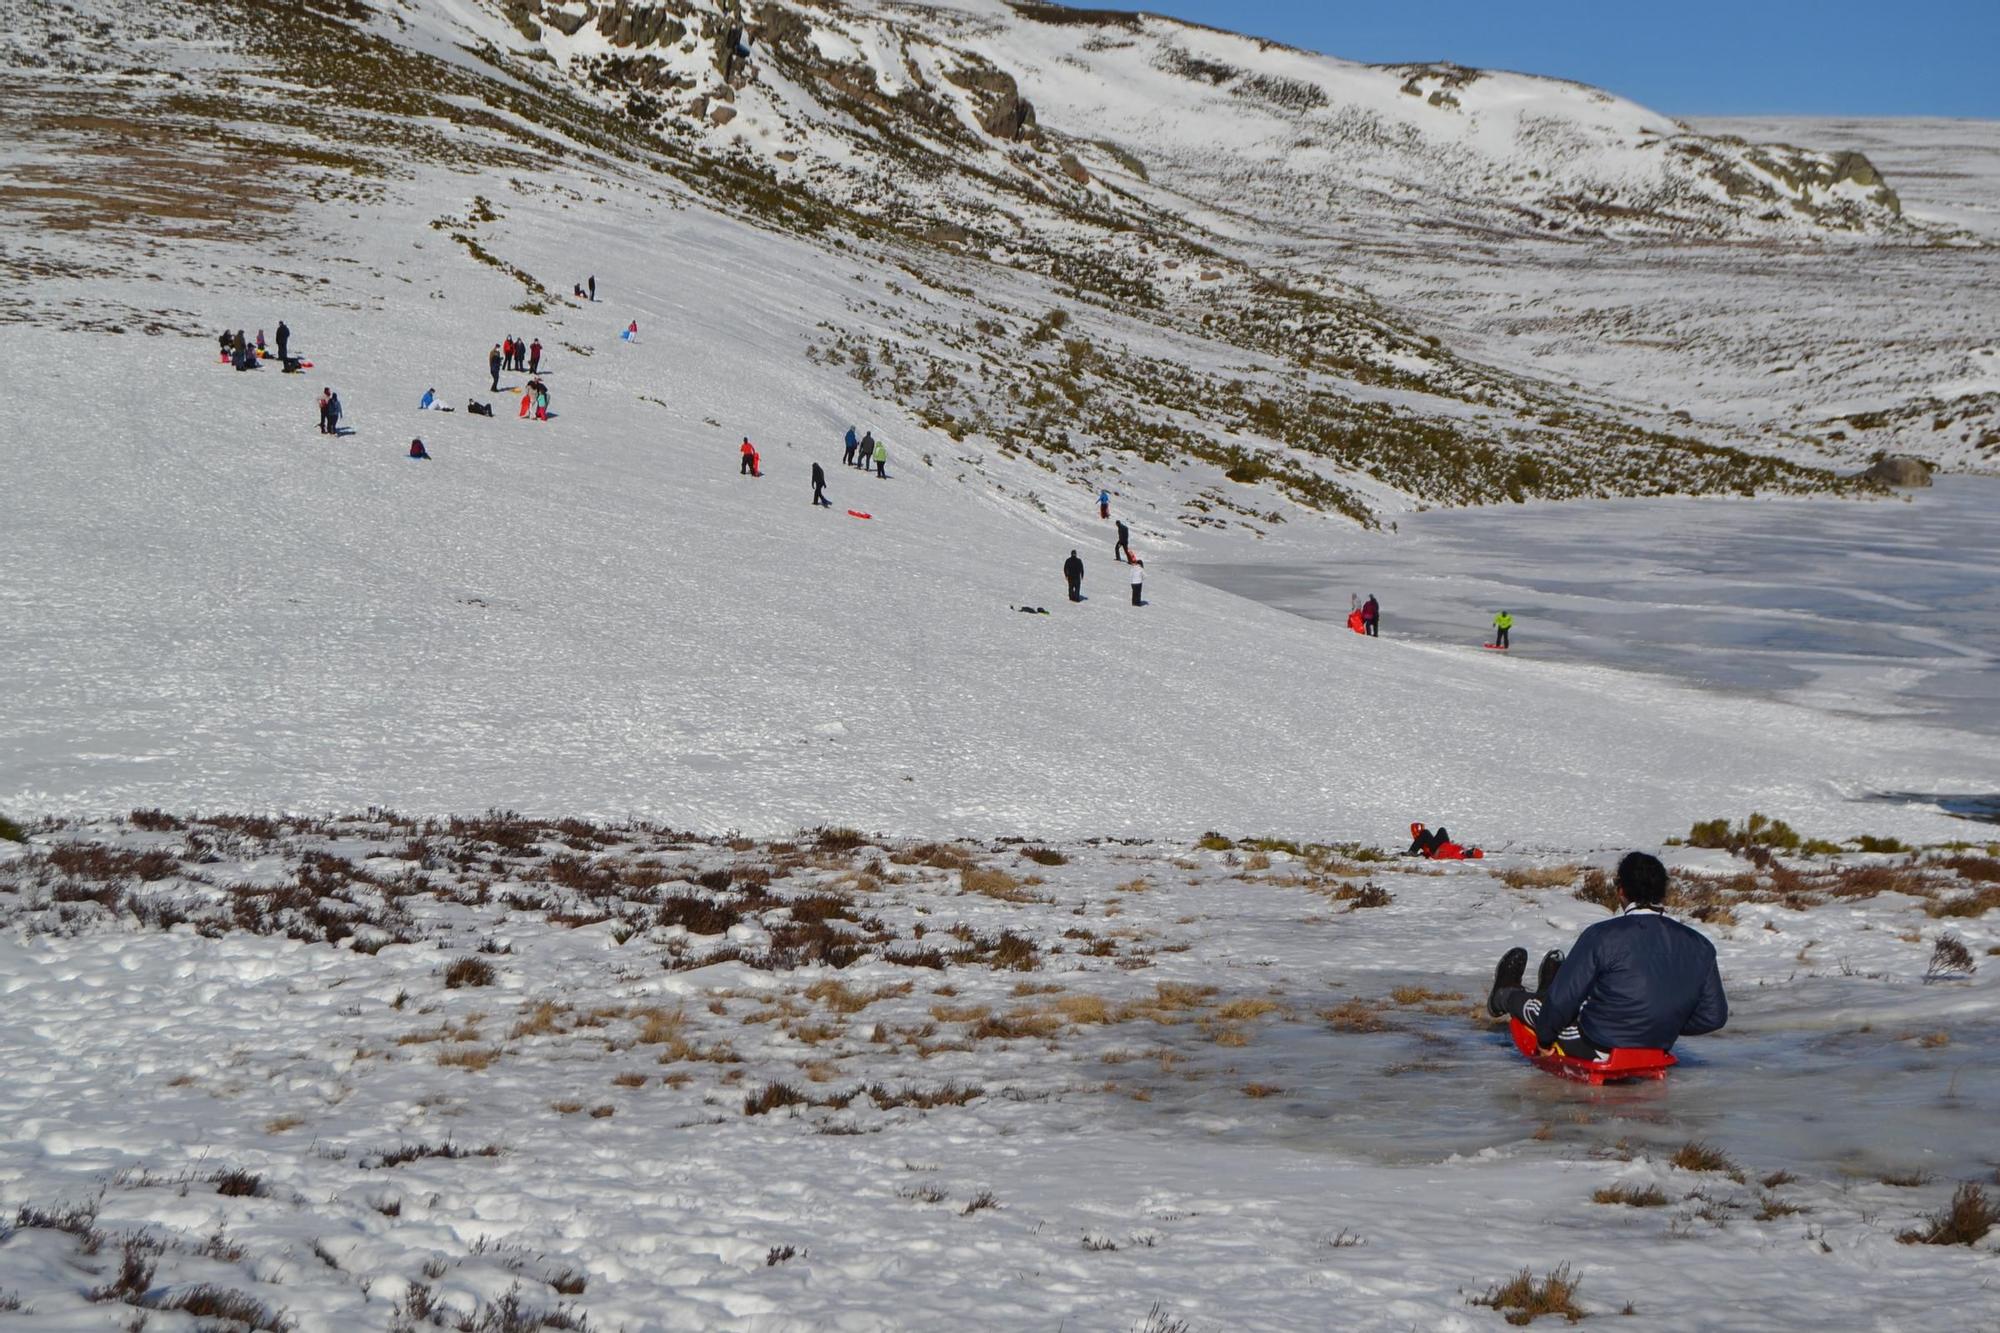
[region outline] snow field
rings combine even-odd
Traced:
[[[210,268],[179,299],[195,309],[186,339],[0,329],[0,344],[64,426],[58,443],[24,431],[0,444],[12,480],[0,503],[0,590],[21,611],[0,634],[0,672],[18,705],[0,712],[0,810],[108,814],[146,805],[334,811],[382,804],[429,814],[502,807],[773,833],[830,821],[908,833],[1144,836],[1260,827],[1367,838],[1416,818],[1446,819],[1483,843],[1561,846],[1664,838],[1699,818],[1759,809],[1822,835],[1950,836],[1941,815],[1852,805],[1871,790],[1993,790],[1986,749],[1929,729],[1852,721],[1621,676],[1455,660],[1298,621],[1182,577],[1204,540],[1155,518],[1173,501],[1162,480],[1115,486],[1147,570],[1148,607],[1133,612],[1087,489],[855,402],[845,371],[805,359],[817,330],[907,279],[609,182],[556,174],[488,194],[499,221],[471,226],[469,193],[382,208],[368,232],[343,236],[328,289]],[[542,339],[555,421],[522,423],[486,385],[486,348],[508,332]],[[272,328],[282,314],[315,370],[298,379],[216,365],[210,327]],[[487,249],[560,291],[594,271],[603,299],[593,307],[558,298],[542,319],[512,309],[521,287],[469,258],[446,232],[470,226]],[[888,482],[836,466],[846,425],[871,426],[890,448]],[[339,389],[355,433],[330,443],[311,428],[319,386]],[[468,396],[496,402],[495,420],[413,410],[427,387],[461,410]],[[1058,566],[1073,546],[1089,565],[1082,608],[1064,603]],[[828,465],[833,511],[812,512],[806,473],[814,457]],[[738,477],[736,445],[748,434],[765,454],[765,479]],[[150,294],[102,281],[104,298],[135,307]],[[403,458],[411,435],[427,439],[432,466]]]
[[[424,1303],[477,1321],[505,1300],[602,1329],[1140,1325],[1154,1305],[1197,1328],[1491,1328],[1498,1317],[1466,1302],[1519,1270],[1572,1266],[1587,1310],[1635,1309],[1640,1328],[1793,1327],[1866,1309],[1877,1320],[1978,1328],[1992,1252],[1896,1243],[1961,1180],[1992,1169],[1978,1130],[1994,1103],[1990,977],[1919,985],[1931,938],[1949,924],[1976,954],[2000,942],[1988,918],[1932,920],[1908,894],[1809,908],[1738,903],[1734,925],[1713,926],[1736,1015],[1723,1035],[1688,1042],[1668,1083],[1589,1091],[1532,1071],[1476,1011],[1501,946],[1561,943],[1598,915],[1546,861],[1424,867],[1160,844],[1068,844],[1032,859],[1016,845],[723,844],[666,834],[500,824],[458,832],[362,820],[283,834],[221,821],[150,834],[119,826],[54,830],[0,864],[9,1080],[0,1091],[0,1203],[50,1214],[95,1202],[96,1255],[49,1226],[16,1226],[0,1242],[0,1284],[49,1328],[117,1328],[130,1307],[87,1298],[115,1273],[127,1233],[163,1244],[148,1302],[165,1305],[198,1281],[245,1294],[309,1330],[400,1327]],[[76,838],[130,852],[165,851],[181,868],[131,890],[190,918],[166,933],[62,890],[116,881],[36,869],[37,858]],[[313,882],[359,933],[331,946],[288,910],[210,936],[211,914]],[[831,938],[890,937],[847,966],[763,967],[761,954],[832,900]],[[744,904],[778,900],[717,936],[650,924],[660,903]],[[1688,1141],[1711,1144],[1745,1175],[1683,1170],[1667,1162]],[[1656,1210],[1591,1202],[1596,1190],[1654,1185],[1668,1197]],[[469,958],[492,967],[491,985],[449,987],[446,973]],[[971,952],[937,968],[894,963],[933,948]],[[254,1175],[253,1193],[220,1195],[216,1177]],[[802,1103],[749,1113],[778,1084]],[[1518,889],[1491,872],[1541,868]]]

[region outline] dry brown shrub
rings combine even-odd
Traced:
[[[1241,1026],[1208,1024],[1206,1028],[1215,1044],[1229,1048],[1238,1048],[1249,1045],[1250,1037]]]
[[[1642,1187],[1626,1184],[1621,1184],[1596,1190],[1592,1197],[1594,1203],[1608,1205],[1620,1205],[1638,1208],[1664,1207],[1670,1200],[1657,1184],[1649,1184]]]
[[[1721,1152],[1699,1141],[1691,1141],[1679,1147],[1669,1160],[1671,1165],[1692,1172],[1714,1172],[1727,1174],[1740,1179],[1743,1173],[1733,1161]]]
[[[1219,1020],[1231,1022],[1243,1022],[1253,1020],[1276,1011],[1281,1007],[1274,1001],[1259,997],[1247,997],[1230,1001],[1218,1007],[1212,1016]]]
[[[576,1113],[582,1110],[582,1105],[581,1101],[570,1099],[565,1099],[551,1103],[551,1109],[559,1114],[567,1115]]]
[[[288,1113],[272,1118],[265,1123],[264,1130],[267,1134],[277,1134],[286,1132],[303,1124],[306,1119],[302,1116]]]
[[[1247,1096],[1254,1099],[1261,1099],[1281,1094],[1285,1090],[1279,1086],[1255,1082],[1243,1085],[1242,1092]]]
[[[601,1119],[611,1117],[615,1112],[615,1107],[609,1104],[604,1104],[592,1108],[589,1113],[591,1118]]]
[[[1023,981],[1014,985],[1009,992],[1013,997],[1020,998],[1043,994],[1060,993],[1064,988],[1060,983]],[[947,993],[944,988],[940,988],[936,993],[942,994]]]
[[[1390,993],[1390,999],[1394,1004],[1404,1007],[1416,1007],[1442,1004],[1453,1005],[1464,1000],[1464,994],[1457,992],[1437,992],[1420,985],[1406,985],[1394,988]]]
[[[954,1023],[971,1022],[982,1020],[990,1015],[990,1007],[983,1004],[954,1005],[950,1004],[933,1004],[929,1011],[932,1017],[940,1022]]]
[[[631,1089],[635,1089],[645,1086],[649,1080],[649,1076],[642,1073],[627,1071],[619,1074],[612,1080],[615,1086]]]
[[[1934,899],[1925,905],[1925,912],[1934,918],[1978,918],[1993,910],[2000,909],[2000,885],[1990,885],[1971,892],[1945,898]]]
[[[1003,1016],[985,1018],[973,1025],[968,1034],[972,1040],[1007,1040],[1025,1038],[1045,1038],[1055,1035],[1065,1024],[1060,1014],[1023,1006],[1009,1011]]]

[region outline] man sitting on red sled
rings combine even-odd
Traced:
[[[1622,908],[1619,916],[1586,928],[1567,957],[1552,950],[1542,960],[1535,992],[1523,988],[1527,950],[1510,948],[1498,963],[1488,1002],[1490,1015],[1508,1014],[1533,1031],[1537,1054],[1587,1062],[1608,1062],[1617,1051],[1668,1051],[1679,1036],[1710,1033],[1723,1027],[1729,1015],[1713,944],[1697,931],[1664,915],[1667,875],[1662,862],[1650,855],[1633,851],[1622,860],[1616,873]]]

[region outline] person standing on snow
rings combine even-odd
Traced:
[[[596,295],[597,285],[594,275],[591,275],[588,280],[589,299],[593,302],[597,301]],[[636,323],[633,330],[636,332]]]
[[[530,346],[529,373],[538,375],[539,367],[539,360],[543,349],[538,338]]]
[[[1129,532],[1126,524],[1121,519],[1116,522],[1116,531],[1117,539],[1114,548],[1114,559],[1122,558],[1129,562],[1134,558],[1129,546]]]
[[[327,386],[318,400],[319,420],[319,434],[334,434],[334,418],[332,414],[332,406],[334,399],[333,391]]]
[[[1101,519],[1109,519],[1110,494],[1107,489],[1101,489],[1098,498]]]
[[[1543,958],[1536,993],[1522,986],[1528,954],[1524,948],[1509,948],[1498,963],[1486,1007],[1493,1017],[1509,1015],[1533,1029],[1539,1054],[1602,1062],[1619,1048],[1668,1051],[1679,1037],[1716,1032],[1728,1022],[1728,1008],[1713,943],[1696,930],[1664,915],[1669,878],[1660,860],[1646,853],[1633,852],[1621,859],[1616,874],[1621,914],[1585,928],[1567,957],[1553,949]]]
[[[740,453],[740,465],[739,474],[754,477],[761,476],[759,454],[747,437],[742,442]]]
[[[1508,649],[1511,628],[1513,624],[1513,619],[1507,611],[1501,610],[1492,621],[1495,631],[1495,641],[1493,646],[1499,649]]]
[[[874,454],[876,444],[871,430],[863,435],[855,461],[856,465],[864,470],[869,466]]]
[[[1361,607],[1360,612],[1365,634],[1371,637],[1379,637],[1379,627],[1380,609],[1378,599],[1371,593]]]
[[[287,359],[287,350],[291,331],[282,319],[278,324],[275,331],[275,340],[278,357],[282,362]]]
[[[843,465],[852,466],[859,444],[855,428],[851,426],[847,430],[844,438]]]
[[[831,502],[824,496],[824,489],[826,481],[822,466],[816,461],[812,464],[811,473],[813,492],[813,503],[818,506],[831,507]]]
[[[874,446],[873,457],[878,478],[886,479],[886,464],[887,454],[886,443],[877,441]]]
[[[1073,602],[1082,602],[1081,587],[1085,569],[1077,550],[1073,549],[1063,566],[1063,572],[1068,588],[1068,599]]]
[[[489,368],[492,391],[498,392],[498,377],[503,365],[503,354],[500,345],[496,344],[489,355]]]
[[[1144,563],[1135,559],[1130,562],[1130,576],[1132,605],[1138,607],[1146,604],[1143,599],[1142,589],[1144,574]]]

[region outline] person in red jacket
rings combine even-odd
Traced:
[[[1378,599],[1371,593],[1360,609],[1360,614],[1367,636],[1378,637],[1380,610]]]
[[[759,453],[746,437],[741,444],[740,474],[755,477],[761,477]]]
[[[412,459],[431,459],[424,445],[420,438],[413,438],[410,445],[408,457]]]
[[[529,360],[528,365],[529,373],[536,374],[539,370],[539,361],[543,350],[538,338],[529,345]]]

